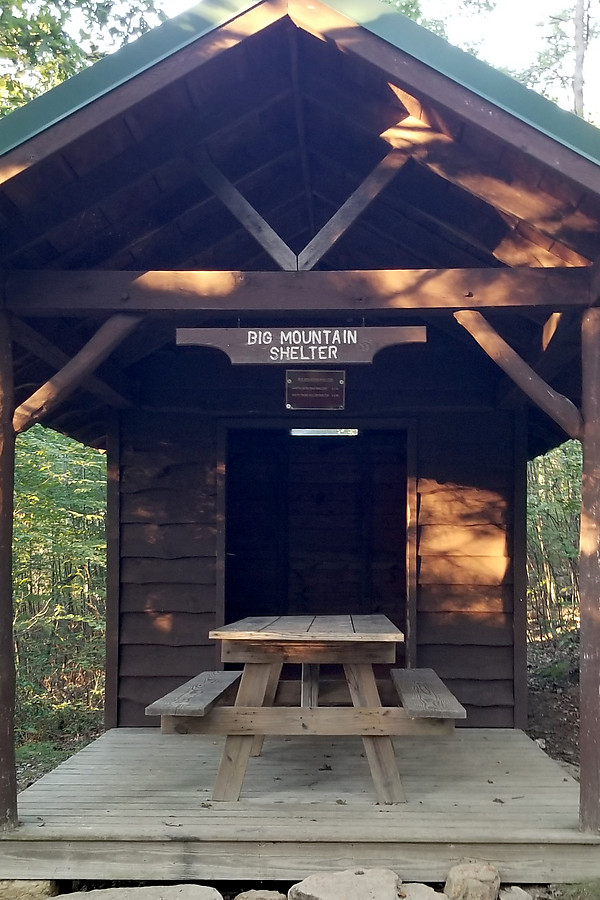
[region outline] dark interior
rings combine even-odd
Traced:
[[[404,631],[406,611],[406,438],[405,431],[362,429],[354,436],[294,436],[289,429],[234,429],[229,432],[226,477],[226,576],[225,615],[227,622],[242,618],[250,608],[255,615],[384,613]]]

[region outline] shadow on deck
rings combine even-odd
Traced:
[[[503,882],[524,883],[571,882],[600,877],[600,836],[582,835],[578,829],[578,785],[520,731],[493,729],[460,729],[450,738],[399,738],[394,743],[408,802],[391,806],[377,806],[360,738],[273,738],[266,741],[262,756],[250,762],[240,802],[213,802],[210,797],[223,741],[204,736],[161,735],[156,729],[117,729],[107,733],[19,795],[21,827],[0,839],[0,877],[25,878],[180,881],[257,880],[299,880],[314,871],[383,865],[397,871],[404,880],[443,881],[450,866],[464,857],[482,858],[498,866]]]

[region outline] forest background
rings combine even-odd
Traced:
[[[105,510],[106,476],[104,454],[37,426],[17,441],[14,556],[14,630],[18,683],[17,736],[21,766],[45,767],[102,728],[105,606]],[[186,0],[0,0],[0,115],[7,114],[187,6]],[[581,444],[570,441],[528,465],[528,601],[530,646],[542,652],[533,653],[535,686],[558,685],[574,674],[578,632],[578,572],[577,568],[581,466]],[[392,0],[391,6],[473,54],[486,58],[519,80],[576,113],[600,124],[600,110],[586,111],[584,86],[600,53],[600,0],[545,1],[535,33],[527,36],[532,56],[518,67],[486,40],[486,24],[514,0]]]

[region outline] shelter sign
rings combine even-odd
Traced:
[[[426,326],[378,327],[353,327],[215,328],[176,328],[176,345],[198,345],[212,347],[225,352],[233,364],[307,364],[372,363],[375,354],[385,347],[407,343],[426,342]]]

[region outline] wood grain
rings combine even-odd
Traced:
[[[452,723],[441,720],[450,719],[449,715],[429,716],[414,722],[405,710],[395,707],[335,708],[327,707],[312,708],[258,707],[235,707],[215,706],[208,715],[196,714],[186,715],[163,713],[162,730],[164,734],[185,734],[294,736],[323,735],[331,736],[448,735],[452,729]],[[161,705],[168,706],[160,700],[151,706],[154,711]],[[392,776],[387,771],[382,777],[388,782]],[[464,714],[453,718],[465,718]]]
[[[393,682],[398,692],[403,708],[407,715],[414,718],[464,719],[467,715],[465,709],[432,669],[395,669],[390,672]]]
[[[213,672],[204,672],[172,691],[147,706],[145,711],[146,715],[195,716],[204,717],[226,690],[237,682],[241,676],[240,672],[211,671]]]

